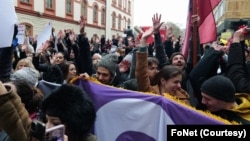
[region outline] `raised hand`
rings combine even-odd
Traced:
[[[154,34],[160,33],[159,32],[159,30],[162,25],[164,22],[161,22],[161,14],[157,15],[159,14],[157,13],[153,15],[152,19],[154,30]]]
[[[82,14],[80,17],[80,22],[79,20],[80,26],[80,32],[81,34],[84,33],[84,28],[86,25],[87,21],[86,20],[86,16],[85,18]]]
[[[69,34],[69,38],[72,44],[74,44],[76,39],[76,35],[74,31],[73,31]]]
[[[239,42],[244,40],[244,34],[246,30],[247,27],[243,27],[245,28],[241,28],[234,32],[233,37],[233,42]]]

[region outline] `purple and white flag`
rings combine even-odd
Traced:
[[[208,125],[222,125],[227,124],[222,120],[217,119],[202,112],[188,106],[181,104],[176,101],[172,99],[168,99],[162,96],[152,95],[134,91],[126,90],[123,89],[96,83],[92,81],[77,80],[73,83],[81,88],[86,91],[93,101],[94,102],[97,114],[97,117],[94,128],[94,133],[100,141],[167,141],[167,125],[201,125],[199,124]]]

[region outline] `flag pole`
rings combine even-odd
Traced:
[[[193,50],[193,54],[192,52],[193,56],[193,60],[192,58],[193,62],[192,61],[193,65],[193,68],[197,63],[197,58],[198,50],[197,52],[198,48],[197,42],[198,38],[198,22],[196,21],[194,23],[193,21],[192,36],[193,41],[192,39],[193,45],[192,43],[193,47],[192,46]],[[192,15],[197,15],[197,0],[192,0]]]

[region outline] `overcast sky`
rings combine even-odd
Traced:
[[[176,24],[182,26],[180,27],[185,28],[186,24],[187,14],[188,4],[189,0],[134,0],[134,25],[143,26],[147,26],[152,25],[152,17],[156,12],[162,14],[162,21],[165,22],[172,22]]]

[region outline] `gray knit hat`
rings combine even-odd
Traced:
[[[104,56],[103,56],[97,66],[97,67],[101,67],[105,68],[109,70],[113,76],[115,75],[117,67],[118,67],[118,56],[115,54],[108,54]]]
[[[235,91],[236,93],[235,87],[231,80],[225,76],[217,75],[210,78],[203,83],[201,87],[201,91],[212,97],[216,98],[216,99],[228,102],[234,102],[235,100]]]
[[[27,81],[30,86],[35,86],[37,84],[39,77],[39,72],[36,70],[32,68],[28,67],[23,67],[23,68],[15,72],[11,75],[11,80],[15,80],[22,79],[26,81]]]

